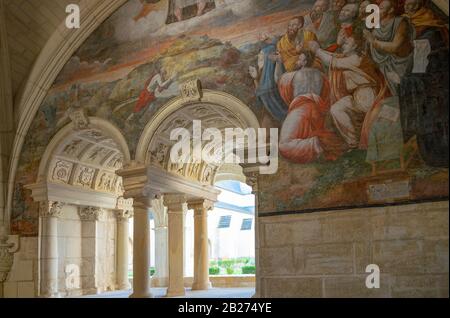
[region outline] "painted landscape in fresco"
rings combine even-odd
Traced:
[[[391,10],[387,6],[384,11],[386,23],[381,32],[368,34],[364,26],[364,8],[370,2],[353,0],[314,1],[310,0],[130,0],[97,29],[66,64],[39,110],[25,141],[16,180],[12,218],[13,232],[34,236],[37,232],[37,207],[22,186],[35,182],[40,159],[48,143],[58,130],[69,122],[69,112],[82,106],[89,115],[108,119],[121,129],[129,144],[133,155],[142,130],[154,114],[172,98],[178,95],[178,84],[190,79],[199,78],[204,88],[227,92],[237,97],[253,110],[264,127],[280,127],[280,165],[277,175],[260,177],[260,213],[360,206],[397,201],[416,201],[448,197],[448,150],[443,148],[448,139],[448,92],[448,66],[441,57],[448,55],[448,29],[440,12],[429,3],[412,8],[405,17],[403,2]],[[374,49],[372,43],[378,37],[388,41],[397,33],[403,37],[399,41],[422,39],[423,52],[429,49],[429,66],[419,73],[414,73],[413,50],[405,51],[405,45],[400,45],[402,51],[388,54],[380,48]]]

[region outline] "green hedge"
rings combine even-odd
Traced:
[[[210,267],[209,270],[209,274],[212,275],[219,275],[220,273],[220,268],[218,267]]]
[[[256,267],[254,266],[243,266],[242,269],[242,274],[256,274]]]

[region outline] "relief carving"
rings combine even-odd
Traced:
[[[76,179],[76,183],[79,185],[86,187],[90,187],[92,183],[95,172],[95,169],[87,167],[81,166],[83,167],[80,167],[78,175]]]
[[[69,182],[70,175],[73,165],[72,163],[66,161],[60,160],[58,160],[55,165],[53,169],[52,175],[52,179],[53,181],[57,181],[65,183]]]
[[[96,207],[81,207],[78,212],[79,216],[82,221],[98,221],[103,214],[103,209]]]
[[[164,165],[166,155],[169,148],[169,146],[161,143],[151,152],[151,159],[152,163],[158,164],[159,166],[163,167]]]
[[[203,97],[202,93],[202,89],[200,80],[196,79],[197,80],[192,80],[184,83],[182,84],[180,89],[181,97],[186,100],[193,101],[200,101]]]
[[[70,144],[66,145],[64,149],[63,150],[63,154],[67,155],[68,156],[75,157],[77,154],[81,145],[82,145],[82,140],[78,139],[77,140],[73,140]]]

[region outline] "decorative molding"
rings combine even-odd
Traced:
[[[127,210],[132,211],[133,209],[133,199],[126,199],[123,197],[119,197],[117,200],[117,204],[115,209],[118,210]]]
[[[220,191],[211,186],[194,180],[190,180],[186,178],[173,173],[168,172],[159,167],[150,166],[147,171],[149,178],[148,187],[163,194],[185,194],[188,200],[193,200],[202,198],[214,201],[217,201],[217,197]]]
[[[80,207],[78,211],[79,216],[82,221],[98,221],[101,217],[103,214],[104,210],[100,208],[96,207],[88,206],[90,207]]]
[[[185,101],[192,102],[201,100],[203,96],[202,87],[201,83],[199,79],[195,79],[195,80],[188,81],[181,84],[180,88],[180,92],[181,98]]]
[[[178,111],[193,103],[191,101],[181,97],[179,97],[172,100],[167,104],[160,108],[160,110],[152,117],[147,125],[144,129],[136,149],[136,161],[143,163],[150,163],[152,160],[151,153],[154,149],[153,148],[155,138],[158,138],[157,132],[162,124]],[[260,128],[259,121],[251,109],[245,104],[237,98],[224,92],[202,89],[202,93],[201,104],[195,106],[201,108],[202,104],[209,105],[215,105],[223,107],[224,109],[234,115],[236,122],[234,126],[238,126],[244,129],[249,127],[257,129]]]
[[[96,191],[90,188],[73,187],[74,186],[61,183],[47,182],[42,182],[36,184],[26,185],[25,188],[32,191],[31,196],[35,202],[48,201],[65,202],[63,203],[79,206],[94,206],[107,209],[115,209],[117,206],[117,195]]]
[[[64,203],[53,201],[42,201],[40,202],[39,203],[39,216],[43,218],[52,217],[53,217],[57,218],[61,216],[62,210]]]

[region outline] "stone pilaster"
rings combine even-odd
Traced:
[[[256,270],[255,277],[256,277],[255,282],[255,293],[254,298],[258,298],[261,297],[261,292],[260,294],[261,287],[259,259],[260,247],[259,236],[260,238],[259,231],[259,220],[258,215],[259,205],[258,182],[258,172],[247,172],[246,174],[246,170],[244,167],[244,173],[246,177],[247,184],[252,187],[252,192],[255,196],[255,238],[255,266]]]
[[[42,201],[40,205],[39,213],[42,225],[41,244],[41,251],[40,260],[41,264],[40,293],[42,297],[52,298],[59,297],[58,286],[58,263],[59,259],[58,254],[58,218],[61,216],[63,204],[58,202],[48,201]]]
[[[163,198],[152,201],[152,209],[154,217],[155,229],[155,269],[156,271],[153,280],[159,287],[166,287],[168,283],[168,218],[166,209],[163,203]]]
[[[128,246],[129,234],[129,219],[133,217],[133,212],[130,210],[116,210],[115,214],[117,221],[117,272],[116,270],[117,287],[115,287],[119,290],[127,290],[131,288],[128,277],[128,266],[129,262],[128,260],[129,250]]]
[[[99,264],[102,260],[98,258],[99,252],[99,239],[98,235],[99,221],[104,212],[102,208],[87,206],[89,207],[80,207],[78,211],[79,216],[82,222],[82,235],[81,252],[83,261],[86,265],[82,267],[82,271],[80,273],[83,291],[86,293],[96,293],[100,292],[99,287],[99,274],[100,268]]]

